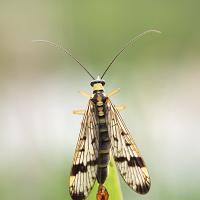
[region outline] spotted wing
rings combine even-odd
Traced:
[[[88,108],[84,115],[83,120],[81,124],[81,128],[79,137],[74,156],[73,161],[73,163],[70,176],[70,184],[69,188],[70,194],[73,200],[81,200],[86,198],[91,190],[96,180],[97,160],[97,139],[96,135],[97,131],[97,124],[95,119],[95,115],[93,109],[93,104],[90,100],[89,103]]]
[[[111,146],[112,153],[118,169],[121,175],[125,181],[129,186],[131,188],[138,193],[143,194],[147,193],[149,191],[150,187],[150,178],[146,167],[143,159],[141,156],[132,136],[130,134],[119,113],[119,112],[109,99],[108,100],[108,112],[109,128],[111,139],[112,148]]]

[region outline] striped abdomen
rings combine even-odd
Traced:
[[[103,94],[102,92],[99,92],[95,94],[93,99],[95,104],[96,117],[98,124],[98,130],[99,128],[98,135],[98,160],[97,173],[96,177],[99,184],[103,184],[105,181],[107,177],[108,171],[108,165],[110,157],[109,154],[110,152],[111,142],[108,131],[108,127],[106,121],[106,106],[105,101],[106,103],[106,98]]]

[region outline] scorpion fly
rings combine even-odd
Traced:
[[[129,187],[136,192],[143,195],[149,191],[151,183],[149,175],[144,161],[135,143],[134,139],[127,128],[119,112],[124,106],[116,106],[111,102],[110,97],[117,93],[120,89],[115,89],[106,95],[104,91],[105,82],[103,78],[110,67],[121,53],[138,39],[147,33],[152,32],[160,33],[159,31],[153,30],[148,30],[137,36],[128,42],[116,55],[110,63],[102,75],[97,77],[96,80],[92,75],[69,51],[54,43],[46,40],[35,40],[35,42],[46,42],[53,46],[63,50],[66,54],[70,55],[89,75],[93,79],[90,83],[93,91],[92,96],[86,92],[82,91],[80,93],[89,98],[89,102],[86,110],[78,110],[74,111],[74,114],[83,114],[83,120],[82,120],[80,132],[74,156],[70,175],[69,188],[70,195],[73,200],[83,200],[87,198],[96,181],[98,182],[99,186],[96,196],[97,200],[108,200],[109,196],[108,192],[105,187],[104,184],[108,175],[108,165],[110,160],[110,156],[113,156],[115,162],[119,172]]]

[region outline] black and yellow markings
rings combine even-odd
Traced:
[[[99,118],[99,124],[105,124],[106,122],[105,118],[103,117],[104,118]]]
[[[99,93],[96,99],[97,101],[96,106],[97,104],[98,116],[100,117],[105,115],[104,110],[103,104],[104,106],[104,104],[102,100],[102,97]]]
[[[108,98],[104,96],[103,91],[96,91],[96,92],[93,97],[93,99],[95,103],[96,114],[96,118],[98,123],[98,129],[99,137],[98,135],[99,140],[98,147],[98,154],[97,173],[97,180],[99,184],[103,184],[105,181],[107,177],[108,173],[108,169],[107,169],[110,158],[110,153],[111,141],[109,137],[108,128],[108,126],[106,120],[106,106],[105,108],[106,98]]]

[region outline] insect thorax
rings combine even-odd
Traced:
[[[93,93],[95,93],[99,91],[104,91],[104,89],[105,81],[103,80],[98,76],[97,79],[96,79],[92,81],[91,81],[90,85],[91,85],[93,89]]]
[[[105,102],[107,97],[106,97],[104,93],[104,89],[105,81],[101,80],[97,78],[98,79],[94,80],[90,83],[93,89],[93,97],[91,99],[95,105],[96,104],[98,106],[102,106]]]

